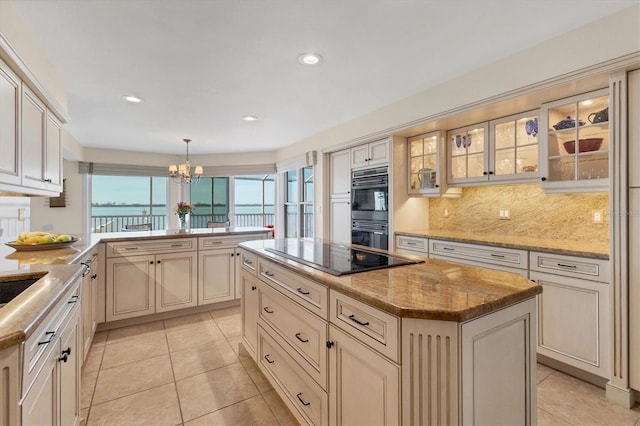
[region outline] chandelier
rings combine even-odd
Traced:
[[[194,169],[193,176],[191,173],[191,168],[189,160],[189,155],[188,144],[192,141],[189,139],[183,139],[187,146],[186,153],[186,162],[182,164],[177,165],[173,164],[169,165],[169,172],[172,179],[177,183],[183,183],[189,184],[194,183],[198,183],[203,172],[203,167],[199,165],[195,166]]]

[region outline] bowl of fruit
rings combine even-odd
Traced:
[[[60,234],[45,232],[22,232],[15,241],[7,243],[5,244],[19,251],[29,251],[50,250],[66,248],[78,241],[78,239],[67,234]]]

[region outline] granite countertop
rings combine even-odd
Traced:
[[[422,237],[466,243],[474,243],[498,247],[510,248],[591,258],[609,260],[609,241],[597,242],[590,242],[540,238],[467,232],[459,231],[437,230],[420,229],[409,231],[396,231],[395,235]]]
[[[306,277],[368,304],[400,317],[463,322],[530,298],[542,292],[542,287],[519,275],[433,259],[422,259],[424,263],[382,269],[340,276],[332,275],[266,251],[267,248],[273,248],[276,240],[261,240],[241,243],[241,247],[273,261]]]
[[[269,233],[271,229],[259,227],[197,228],[185,233],[179,233],[175,230],[159,231],[122,232],[79,235],[74,236],[80,239],[70,247],[56,250],[26,251],[17,251],[4,244],[0,244],[0,283],[13,280],[35,278],[40,279],[18,296],[0,309],[0,350],[22,342],[29,336],[77,277],[82,273],[83,267],[77,264],[93,247],[102,242],[109,242],[174,238],[240,235],[260,232]]]

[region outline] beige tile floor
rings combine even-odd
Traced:
[[[97,333],[82,371],[81,413],[84,425],[289,425],[297,422],[250,358],[239,352],[240,332],[240,307],[229,308]],[[538,425],[635,425],[639,423],[640,409],[627,410],[607,402],[601,389],[538,364]]]

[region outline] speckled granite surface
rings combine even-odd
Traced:
[[[340,276],[335,276],[271,253],[264,249],[274,247],[274,240],[242,242],[240,246],[306,277],[392,314],[403,317],[462,322],[530,298],[542,292],[542,287],[519,275],[425,258],[425,263],[396,267]]]
[[[260,232],[268,233],[272,230],[259,227],[230,227],[228,228],[215,228],[195,229],[187,233],[178,233],[174,230],[162,231],[124,232],[82,235],[78,236],[79,241],[69,248],[56,250],[34,251],[17,251],[3,244],[0,248],[0,283],[17,279],[40,278],[39,280],[6,305],[0,308],[0,350],[24,341],[33,331],[84,269],[79,265],[73,265],[98,243],[133,240],[197,237],[237,235]]]
[[[578,241],[567,239],[550,239],[531,237],[492,234],[457,231],[423,229],[411,231],[401,232],[396,232],[395,235],[423,237],[467,243],[474,243],[490,246],[510,248],[577,256],[598,259],[609,260],[609,244],[608,240],[601,242],[594,242]]]

